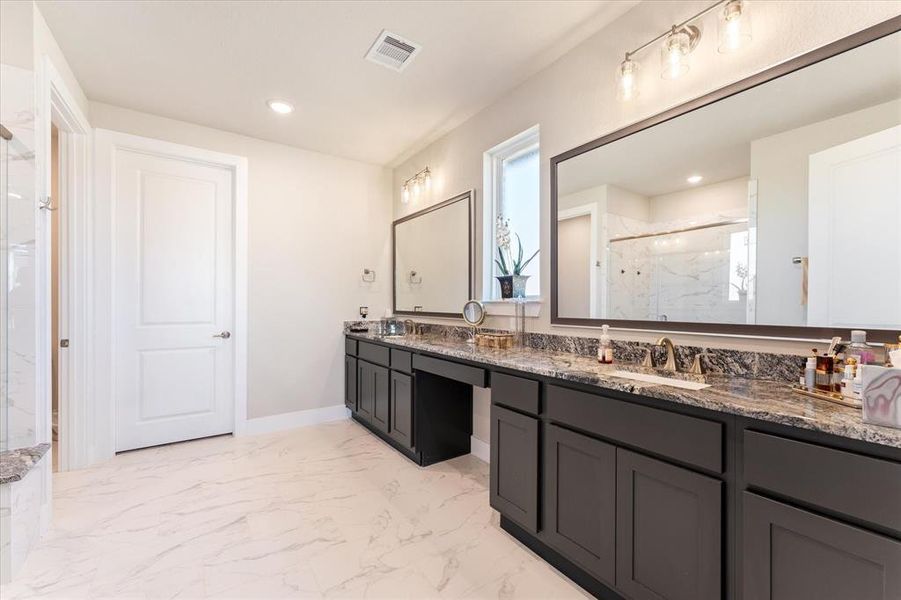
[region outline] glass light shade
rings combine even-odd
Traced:
[[[661,49],[661,77],[668,80],[675,79],[683,75],[688,72],[690,67],[688,56],[691,50],[691,41],[688,33],[681,31],[673,31],[665,40]]]
[[[409,200],[409,188],[407,184],[402,185],[402,202],[406,204]]]
[[[747,3],[742,0],[730,0],[725,5],[718,18],[718,52],[723,53],[732,53],[750,43],[752,38],[751,29],[751,21]]]
[[[637,84],[637,75],[640,65],[627,57],[620,65],[616,72],[617,86],[617,99],[624,101],[628,101],[636,98],[639,94],[639,90]]]
[[[426,169],[425,171],[424,178],[424,183],[425,187],[428,191],[431,187],[432,180],[430,170]]]
[[[414,197],[418,197],[420,192],[420,184],[418,180],[418,178],[415,182],[414,180],[413,189],[413,193]]]

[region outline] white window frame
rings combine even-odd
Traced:
[[[501,302],[499,288],[496,284],[496,266],[494,262],[497,207],[498,200],[501,196],[503,183],[501,173],[503,161],[531,152],[537,145],[539,152],[539,165],[540,163],[540,134],[539,125],[535,125],[486,151],[483,156],[484,189],[482,208],[483,216],[482,273],[482,297],[484,302]],[[527,296],[527,300],[539,300],[540,296]]]

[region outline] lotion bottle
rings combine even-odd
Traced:
[[[816,356],[807,357],[805,372],[805,382],[804,384],[807,389],[811,390],[815,388],[816,374]]]
[[[599,363],[606,364],[612,364],[614,359],[613,354],[613,344],[608,332],[610,326],[605,324],[602,327],[602,334],[599,339],[598,351],[597,355]]]

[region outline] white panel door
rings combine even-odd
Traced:
[[[117,451],[121,451],[233,432],[234,417],[234,350],[230,334],[234,325],[234,239],[233,235],[234,195],[233,172],[227,168],[144,152],[119,149],[114,157],[116,234],[115,275]]]
[[[809,161],[809,278],[808,325],[828,327],[854,327],[878,329],[901,329],[901,244],[898,239],[901,228],[901,125],[811,155]]]

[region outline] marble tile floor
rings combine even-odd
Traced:
[[[353,422],[343,421],[285,432],[236,438],[221,437],[126,453],[88,470],[54,474],[54,517],[52,530],[31,553],[19,577],[0,591],[3,600],[31,598],[409,598],[583,598],[586,593],[500,529],[498,515],[488,506],[488,466],[470,455],[421,469]]]

